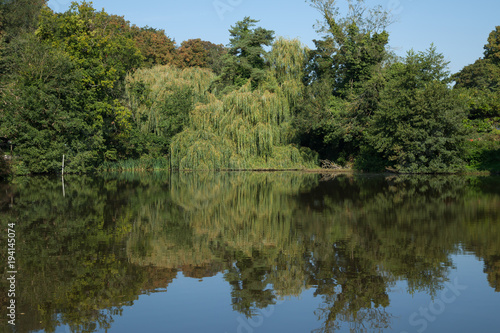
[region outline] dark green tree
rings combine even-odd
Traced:
[[[0,33],[9,41],[17,35],[23,32],[32,31],[37,28],[37,22],[40,11],[45,4],[47,0],[0,0]]]
[[[229,31],[231,36],[227,54],[223,58],[224,65],[222,69],[222,73],[216,83],[216,87],[220,89],[232,90],[241,87],[250,80],[254,89],[266,77],[266,70],[269,66],[266,57],[267,52],[264,50],[264,46],[270,46],[274,38],[274,31],[269,30],[259,27],[253,28],[258,21],[246,17],[241,21],[237,22]]]
[[[482,90],[496,91],[499,87],[500,79],[500,66],[496,65],[490,58],[481,58],[472,64],[464,67],[461,71],[453,76],[456,83],[455,88],[476,88]]]
[[[453,76],[456,89],[462,89],[464,93],[468,98],[469,114],[469,118],[474,119],[480,119],[500,117],[500,35],[500,25],[489,34],[488,42],[484,47],[484,57],[479,59],[472,64],[465,67]]]
[[[123,82],[126,73],[141,65],[143,58],[126,28],[128,23],[118,17],[95,11],[89,3],[84,2],[80,4],[74,3],[66,13],[55,13],[47,7],[42,8],[36,32],[28,30],[12,39],[5,47],[5,68],[6,74],[2,80],[4,87],[1,91],[3,102],[0,126],[0,137],[12,142],[18,161],[15,171],[41,173],[58,171],[61,167],[61,158],[66,155],[66,172],[88,172],[101,164],[103,160],[113,160],[126,154],[126,147],[132,126],[131,112],[119,103],[124,91]]]
[[[407,173],[432,173],[455,172],[463,168],[463,151],[465,130],[463,124],[465,117],[465,111],[457,93],[448,87],[449,80],[443,55],[436,52],[433,46],[427,51],[418,53],[410,51],[404,61],[393,65],[389,68],[384,89],[381,91],[380,102],[374,114],[368,129],[368,139],[372,147],[382,154],[386,160],[387,166],[398,172]]]
[[[208,41],[202,41],[203,46],[208,53],[207,62],[209,68],[217,75],[221,75],[223,66],[224,65],[223,61],[224,57],[227,53],[227,49],[221,44],[215,44]]]
[[[311,6],[319,11],[323,19],[316,31],[323,37],[314,41],[316,48],[311,51],[305,79],[309,92],[297,111],[298,124],[300,134],[299,139],[302,144],[318,151],[325,158],[337,160],[340,164],[345,164],[357,154],[364,143],[364,133],[370,116],[379,100],[378,96],[383,83],[382,73],[384,63],[388,58],[386,47],[389,36],[386,29],[391,22],[390,14],[378,7],[368,8],[362,0],[348,1],[349,10],[344,16],[336,6],[337,0],[310,0]]]
[[[86,124],[92,129],[92,134],[85,133],[90,139],[76,150],[79,152],[86,151],[88,156],[92,156],[89,166],[95,167],[104,160],[114,160],[127,155],[126,146],[132,125],[132,119],[130,111],[123,106],[120,101],[124,93],[124,80],[126,73],[139,67],[144,59],[134,41],[128,34],[127,29],[119,27],[119,20],[103,11],[98,12],[89,3],[83,2],[81,4],[73,3],[69,10],[64,13],[54,13],[48,8],[43,9],[40,19],[40,23],[36,34],[39,39],[48,45],[59,48],[71,57],[81,75],[80,81],[82,88],[79,101],[82,105],[79,111]]]
[[[471,130],[471,141],[467,142],[467,146],[468,150],[466,159],[470,167],[481,170],[500,171],[500,143],[499,145],[500,133],[498,130],[500,123],[500,26],[497,26],[490,34],[488,38],[488,42],[484,47],[484,57],[479,59],[472,64],[465,67],[453,76],[455,83],[455,90],[459,91],[463,97],[466,105],[468,118],[465,125]]]
[[[71,166],[68,170],[74,167],[74,171],[85,171],[76,166],[78,160],[93,160],[89,155],[86,159],[82,154],[86,154],[88,145],[92,145],[95,133],[90,123],[86,121],[85,115],[80,112],[82,97],[82,73],[76,69],[76,65],[67,54],[40,41],[32,34],[26,34],[17,38],[10,43],[7,50],[9,54],[9,68],[8,83],[2,91],[4,118],[0,123],[0,133],[12,142],[14,149],[14,154],[22,159],[22,163],[27,169],[21,172],[29,171],[39,173],[60,170],[62,155],[73,151]]]

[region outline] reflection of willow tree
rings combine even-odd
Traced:
[[[304,290],[306,278],[302,269],[304,248],[302,243],[297,241],[302,238],[294,216],[298,203],[291,198],[303,191],[307,192],[317,184],[317,175],[304,176],[287,173],[230,173],[213,176],[206,175],[204,181],[200,181],[199,174],[186,175],[172,182],[172,199],[188,211],[190,223],[197,234],[201,235],[211,242],[219,244],[217,255],[232,264],[224,277],[232,285],[232,296],[234,308],[248,316],[252,314],[254,308],[262,308],[274,303],[275,297],[269,288],[271,284],[277,295],[299,295]]]
[[[225,279],[232,285],[232,296],[234,309],[251,316],[254,307],[261,308],[274,303],[275,296],[269,286],[273,284],[275,293],[286,295],[299,295],[304,288],[305,278],[300,267],[300,257],[303,252],[300,243],[296,241],[300,236],[294,225],[293,213],[297,204],[291,197],[309,189],[317,183],[317,175],[302,176],[294,174],[260,173],[183,173],[172,175],[169,194],[170,198],[163,201],[163,206],[153,203],[140,205],[143,212],[138,215],[127,248],[132,262],[142,264],[151,264],[163,267],[183,267],[187,266],[202,267],[209,266],[220,271],[226,269]]]
[[[13,192],[14,197],[12,207],[2,207],[1,220],[16,223],[18,272],[17,293],[18,313],[26,313],[18,317],[18,326],[25,331],[42,329],[46,332],[54,332],[57,325],[67,324],[76,332],[93,332],[100,328],[109,328],[115,316],[121,313],[122,306],[131,304],[140,293],[142,274],[127,263],[127,258],[120,254],[120,243],[129,230],[129,217],[118,208],[128,195],[126,189],[115,182],[104,183],[84,177],[66,177],[65,196],[62,195],[61,180],[42,177],[26,179],[16,186]]]
[[[0,199],[0,215],[2,223],[16,220],[19,244],[19,299],[22,327],[53,332],[58,324],[67,324],[80,333],[109,327],[124,305],[132,304],[140,293],[166,287],[181,269],[187,277],[203,278],[221,272],[230,285],[234,309],[248,316],[254,315],[257,309],[274,304],[277,297],[299,295],[307,288],[315,288],[315,294],[324,301],[316,313],[322,322],[321,331],[333,331],[347,321],[355,331],[384,329],[390,325],[391,315],[385,310],[389,303],[388,290],[398,280],[407,281],[409,292],[422,291],[435,295],[442,286],[452,265],[450,256],[465,248],[484,260],[489,283],[498,292],[500,251],[498,240],[500,235],[499,184],[496,178],[466,178],[454,176],[402,177],[338,176],[328,181],[319,181],[320,175],[289,173],[239,173],[117,174],[97,179],[67,177],[64,198],[59,179],[31,178],[15,186],[12,198]],[[1,296],[2,307],[8,301]]]

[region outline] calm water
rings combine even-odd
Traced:
[[[2,248],[6,248],[6,223],[16,223],[16,312],[16,331],[11,330],[4,313],[8,303],[6,269],[0,285],[2,311],[0,332],[244,332],[500,332],[500,177],[423,176],[413,177],[339,175],[335,177],[315,174],[285,173],[179,173],[173,174],[122,174],[99,177],[67,176],[62,184],[61,178],[39,177],[21,179],[13,186],[0,186],[0,219],[2,223]],[[1,251],[2,266],[6,266],[6,251]]]

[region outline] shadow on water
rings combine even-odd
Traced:
[[[75,332],[91,332],[112,327],[113,320],[145,293],[168,292],[168,286],[178,274],[199,279],[220,273],[230,286],[233,310],[249,318],[284,297],[300,295],[310,288],[324,301],[315,312],[320,332],[331,332],[346,323],[353,329],[383,330],[390,327],[393,315],[388,311],[390,289],[397,281],[406,281],[408,293],[424,292],[435,296],[443,287],[454,264],[450,256],[465,251],[472,252],[483,261],[489,285],[496,292],[500,292],[500,177],[345,175],[330,177],[317,174],[240,172],[236,173],[200,173],[108,174],[98,178],[83,176],[65,176],[63,190],[60,178],[40,177],[21,179],[15,184],[1,189],[0,216],[2,223],[16,223],[18,279],[17,283],[18,325],[25,332],[40,330],[53,333],[58,325],[67,325]],[[2,308],[8,304],[6,293],[1,293],[0,300]],[[1,317],[0,325],[7,327],[6,319]],[[2,278],[2,289],[8,285]]]

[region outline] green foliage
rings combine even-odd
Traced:
[[[491,59],[492,62],[498,65],[500,65],[500,26],[496,26],[495,28],[490,34],[488,38],[488,43],[484,46],[485,52],[485,59]]]
[[[484,171],[488,171],[498,173],[500,172],[500,141],[496,141],[485,139],[479,138],[471,139],[466,142],[465,151],[466,151],[465,158],[468,164],[469,169],[473,170]]]
[[[2,181],[8,178],[11,172],[11,166],[8,161],[7,158],[5,158],[7,155],[4,156],[4,152],[0,150],[0,181]]]
[[[368,144],[366,134],[369,130],[373,116],[378,108],[382,98],[381,94],[386,84],[387,68],[377,66],[373,68],[372,77],[360,84],[357,94],[351,94],[348,98],[344,99],[337,97],[332,97],[330,103],[330,107],[332,114],[330,122],[330,129],[324,138],[324,142],[336,148],[338,152],[336,157],[345,158],[352,160],[366,152]]]
[[[500,118],[500,95],[498,92],[487,89],[473,88],[467,89],[459,89],[461,94],[465,100],[465,104],[468,110],[468,118],[472,120],[486,120],[491,119]]]
[[[358,156],[357,155],[354,162],[354,166],[356,170],[360,170],[366,172],[386,172],[387,161],[384,157],[383,154],[373,149],[369,145],[364,145],[361,149]]]
[[[296,130],[296,139],[301,145],[317,151],[323,159],[336,160],[339,150],[339,144],[335,141],[337,131],[341,130],[334,119],[336,115],[344,110],[349,105],[344,100],[331,96],[331,90],[329,84],[325,81],[316,81],[304,87],[304,97],[297,102],[294,109],[294,113],[293,126]]]
[[[87,172],[94,169],[106,159],[114,160],[125,155],[132,126],[132,115],[119,101],[123,93],[123,80],[126,72],[140,65],[142,57],[133,40],[124,34],[119,34],[116,23],[120,21],[104,12],[96,12],[87,2],[80,4],[74,3],[66,13],[54,14],[47,6],[42,9],[36,36],[30,33],[19,36],[8,44],[6,52],[10,61],[7,69],[9,73],[5,83],[9,89],[2,90],[8,115],[6,122],[1,124],[2,135],[14,143],[14,154],[20,156],[29,171],[35,173],[54,172],[60,170],[62,155],[66,155],[67,172]]]
[[[129,159],[111,162],[107,161],[104,162],[101,168],[104,171],[151,171],[168,170],[170,167],[170,162],[168,158],[162,157],[155,157],[151,155],[143,155],[138,159]]]
[[[322,15],[314,51],[303,47],[298,41],[279,38],[274,42],[274,31],[255,26],[258,21],[246,17],[230,28],[230,44],[226,47],[197,39],[186,40],[178,48],[163,30],[132,25],[123,17],[95,10],[89,2],[74,2],[65,13],[55,13],[41,0],[13,0],[0,3],[0,96],[3,102],[0,114],[0,138],[3,142],[12,141],[14,150],[13,171],[20,173],[59,172],[63,154],[67,172],[88,172],[101,168],[149,169],[172,162],[174,168],[204,169],[279,168],[314,167],[318,156],[348,167],[378,171],[383,163],[405,172],[439,172],[459,170],[464,131],[480,134],[488,144],[483,155],[472,151],[466,159],[476,165],[495,149],[500,113],[499,27],[490,33],[483,57],[453,76],[455,83],[453,94],[447,86],[450,82],[443,57],[432,50],[425,55],[409,55],[403,63],[387,51],[389,36],[386,30],[392,19],[380,6],[371,8],[362,0],[349,0],[347,13],[341,13],[335,0],[312,0],[308,2]],[[462,122],[462,110],[465,105],[468,121]]]
[[[372,147],[382,154],[396,171],[406,173],[438,173],[459,171],[462,167],[463,146],[465,139],[465,130],[462,124],[465,117],[465,111],[456,93],[447,87],[447,76],[442,55],[436,53],[435,48],[431,47],[427,52],[417,53],[410,51],[404,62],[393,65],[389,70],[386,86],[381,93],[379,106],[375,113],[368,133],[368,137]]]
[[[494,91],[499,88],[500,76],[500,66],[494,64],[491,59],[480,59],[472,64],[464,67],[460,72],[455,74],[453,77],[456,83],[455,88],[476,88],[482,90]]]
[[[95,131],[85,115],[80,113],[82,93],[82,74],[76,67],[68,55],[60,50],[51,47],[39,41],[35,36],[29,34],[18,38],[9,44],[10,66],[9,84],[2,92],[2,99],[5,104],[6,117],[0,125],[0,130],[3,135],[11,140],[14,147],[14,154],[21,157],[24,165],[29,171],[34,173],[53,172],[61,169],[62,154],[71,155],[67,165],[69,170],[76,172],[88,171],[88,167],[95,165],[94,160],[85,158],[82,154],[86,154],[86,147],[100,141],[101,135]]]
[[[208,53],[207,62],[208,67],[217,75],[221,75],[224,64],[224,57],[227,53],[227,49],[221,44],[215,44],[208,41],[202,41],[203,46]]]
[[[19,36],[27,33],[31,33],[36,29],[40,12],[42,8],[45,4],[47,0],[2,0],[0,3],[0,90],[3,83],[2,77],[8,73],[9,61],[8,51],[6,49],[7,44]],[[0,120],[1,122],[2,112],[0,112]]]
[[[336,0],[311,0],[311,5],[320,12],[324,20],[317,31],[323,35],[322,40],[314,40],[317,49],[311,52],[311,73],[308,78],[315,80],[327,80],[331,86],[332,93],[337,96],[347,97],[351,94],[356,94],[360,84],[370,79],[373,67],[381,63],[386,57],[386,47],[389,36],[385,30],[390,22],[389,14],[380,7],[370,8],[365,7],[363,0],[348,0],[349,8],[348,12],[344,17],[340,16],[339,9],[335,7]]]
[[[246,17],[241,21],[237,22],[229,31],[231,36],[229,47],[226,54],[223,59],[224,65],[222,69],[222,73],[218,79],[215,86],[220,90],[228,91],[242,87],[250,80],[252,88],[255,89],[266,76],[266,70],[269,66],[266,56],[267,54],[264,49],[264,46],[270,46],[274,38],[274,31],[269,30],[259,27],[253,28],[258,21]]]
[[[36,30],[38,17],[42,8],[45,4],[47,0],[2,0],[0,3],[0,34],[8,41],[20,34]]]
[[[500,27],[497,27],[490,35],[488,39],[488,43],[485,47],[485,57],[479,59],[473,64],[466,66],[452,77],[456,83],[454,88],[462,90],[467,100],[467,105],[469,109],[469,118],[473,119],[480,118],[489,118],[500,117],[500,58],[499,54],[500,44],[499,35],[500,31]]]
[[[169,146],[173,136],[182,131],[188,123],[189,114],[197,103],[205,102],[210,99],[207,91],[215,76],[208,69],[192,68],[181,69],[169,66],[154,66],[156,67],[140,69],[126,78],[126,96],[128,105],[132,113],[137,132],[135,139],[143,138],[144,142],[133,140],[134,148],[147,147],[140,153],[146,153],[155,156],[166,155],[169,151]]]
[[[271,65],[266,80],[259,89],[253,89],[250,80],[246,85],[223,96],[219,99],[209,94],[208,103],[198,105],[190,115],[190,126],[175,137],[171,145],[172,157],[172,167],[180,169],[237,169],[300,168],[313,166],[316,160],[304,160],[304,154],[290,144],[293,137],[293,130],[291,126],[292,115],[291,106],[303,89],[299,78],[295,73],[300,73],[304,65],[305,51],[298,41],[279,39],[274,46],[269,57]]]
[[[113,18],[103,11],[97,12],[89,3],[83,2],[79,4],[74,2],[66,13],[58,14],[54,13],[47,7],[42,11],[37,36],[42,40],[61,47],[73,57],[78,65],[85,73],[84,82],[87,89],[101,98],[119,96],[117,89],[119,89],[118,80],[125,77],[126,72],[139,66],[144,59],[132,39],[123,34],[110,33],[116,28],[113,24],[109,24]]]
[[[391,20],[388,13],[380,7],[368,8],[363,1],[348,1],[348,12],[344,14],[336,7],[336,0],[312,0],[310,5],[319,11],[323,19],[318,28],[322,38],[314,41],[316,49],[310,51],[305,80],[308,86],[304,101],[298,108],[298,125],[301,131],[299,138],[301,143],[318,151],[322,157],[337,161],[342,164],[349,163],[357,156],[365,143],[364,133],[367,128],[369,119],[377,106],[380,91],[384,84],[383,73],[383,66],[388,58],[386,47],[389,35],[385,30]]]
[[[465,67],[453,76],[455,83],[455,89],[459,91],[461,96],[468,111],[468,119],[464,124],[470,133],[466,148],[466,160],[470,169],[475,170],[481,170],[496,171],[500,170],[499,153],[500,146],[499,142],[500,134],[499,128],[500,118],[500,38],[500,27],[496,27],[490,34],[485,49],[484,57],[479,59],[475,63]]]
[[[466,118],[468,119],[464,119],[464,126],[470,133],[479,134],[490,133],[495,130],[495,122],[492,120],[485,118],[487,119],[472,119]]]

